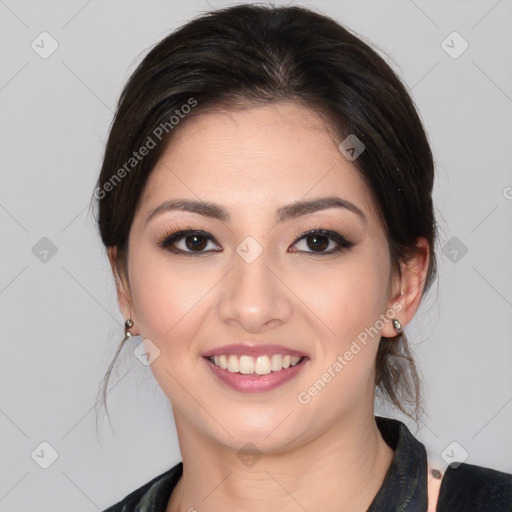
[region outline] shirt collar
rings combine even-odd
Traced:
[[[367,512],[376,512],[384,510],[392,510],[400,512],[427,510],[427,457],[424,445],[415,438],[404,423],[395,419],[375,416],[375,420],[383,438],[386,442],[395,452],[390,466],[386,474],[382,485],[373,500]]]

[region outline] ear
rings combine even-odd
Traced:
[[[389,318],[397,318],[404,328],[409,323],[418,309],[424,288],[429,262],[429,242],[422,237],[417,240],[415,252],[410,256],[408,260],[400,265],[401,272],[401,276],[395,276],[391,288],[390,299],[387,306],[389,310],[395,311],[395,315]],[[397,333],[391,321],[387,320],[380,334],[385,337],[395,337]]]
[[[134,321],[134,326],[131,330],[134,336],[136,334],[135,330],[137,327],[137,321],[135,315],[129,284],[125,273],[121,271],[117,262],[117,246],[112,246],[107,248],[107,253],[113,274],[115,279],[118,303],[121,312],[126,320],[130,318]]]

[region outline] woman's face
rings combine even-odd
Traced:
[[[298,446],[340,424],[349,416],[373,414],[374,364],[380,336],[394,336],[390,318],[400,317],[396,282],[392,278],[388,244],[369,192],[350,161],[338,149],[339,142],[316,113],[294,103],[281,103],[238,111],[212,112],[191,118],[177,128],[172,141],[149,178],[130,232],[128,259],[129,292],[119,299],[126,317],[131,316],[135,323],[132,333],[140,334],[150,355],[157,356],[150,366],[157,381],[172,403],[177,427],[237,449],[249,441],[268,453]],[[164,207],[175,201],[209,204],[195,212]],[[328,208],[315,208],[315,201],[329,198]],[[173,239],[171,234],[190,229],[190,234]]]

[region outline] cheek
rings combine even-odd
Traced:
[[[374,365],[380,339],[381,322],[379,318],[385,311],[389,262],[385,253],[368,253],[360,252],[357,256],[345,262],[329,272],[330,280],[324,280],[326,293],[318,293],[315,313],[320,310],[318,317],[325,319],[329,329],[322,329],[325,335],[319,336],[319,345],[323,350],[319,364],[315,366],[315,377],[309,384],[315,388],[317,380],[327,383],[317,404],[324,414],[331,414],[330,409],[334,403],[341,410],[357,409],[364,400],[374,391]],[[323,323],[316,322],[321,329]],[[321,278],[317,274],[316,283]],[[312,275],[310,283],[315,281]]]
[[[193,274],[176,271],[176,267],[171,264],[168,256],[150,250],[137,252],[131,255],[130,268],[131,283],[137,319],[142,336],[152,339],[162,349],[168,349],[172,340],[174,347],[182,347],[187,342],[182,338],[185,332],[188,338],[193,337],[195,324],[204,308],[204,297],[209,283],[201,284],[202,280],[193,279]]]
[[[324,338],[324,349],[326,353],[342,350],[365,329],[374,325],[385,309],[389,270],[389,262],[386,253],[362,250],[343,258],[338,263],[331,265],[304,268],[302,272],[298,270],[296,275],[298,296],[306,298],[305,302],[312,313],[319,330],[318,334],[320,339]]]
[[[180,404],[184,407],[189,396],[179,384],[189,382],[200,378],[200,367],[196,364],[194,340],[198,335],[209,307],[207,291],[214,283],[202,283],[195,273],[176,271],[176,266],[170,264],[168,256],[142,251],[131,255],[130,276],[135,308],[140,331],[146,351],[157,355],[151,364],[151,369],[158,383],[173,404]]]
[[[353,320],[346,323],[348,329],[350,338],[354,338],[367,329],[375,325],[379,317],[383,310],[386,300],[387,280],[386,281],[387,271],[378,262],[372,261],[366,265],[361,261],[361,269],[355,271],[347,278],[345,291],[341,300],[344,306],[344,312],[345,319],[349,318]],[[343,318],[340,318],[341,324],[344,325]]]

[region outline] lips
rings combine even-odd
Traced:
[[[219,368],[226,369],[232,373],[252,374],[261,375],[267,374],[273,371],[280,371],[291,366],[295,366],[300,362],[302,358],[298,356],[275,354],[271,356],[265,355],[254,357],[247,355],[237,356],[232,354],[228,355],[214,356],[207,358]]]
[[[245,355],[255,357],[267,355],[270,356],[278,354],[284,356],[288,355],[302,357],[304,356],[309,358],[309,354],[279,345],[272,344],[266,345],[267,344],[254,345],[233,344],[229,345],[226,345],[209,350],[202,354],[203,357],[208,358],[213,356],[230,355],[235,355],[239,357]]]
[[[242,345],[227,345],[210,350],[201,355],[207,363],[208,368],[224,383],[239,392],[258,392],[269,391],[289,381],[303,369],[309,359],[309,354],[277,345]]]

